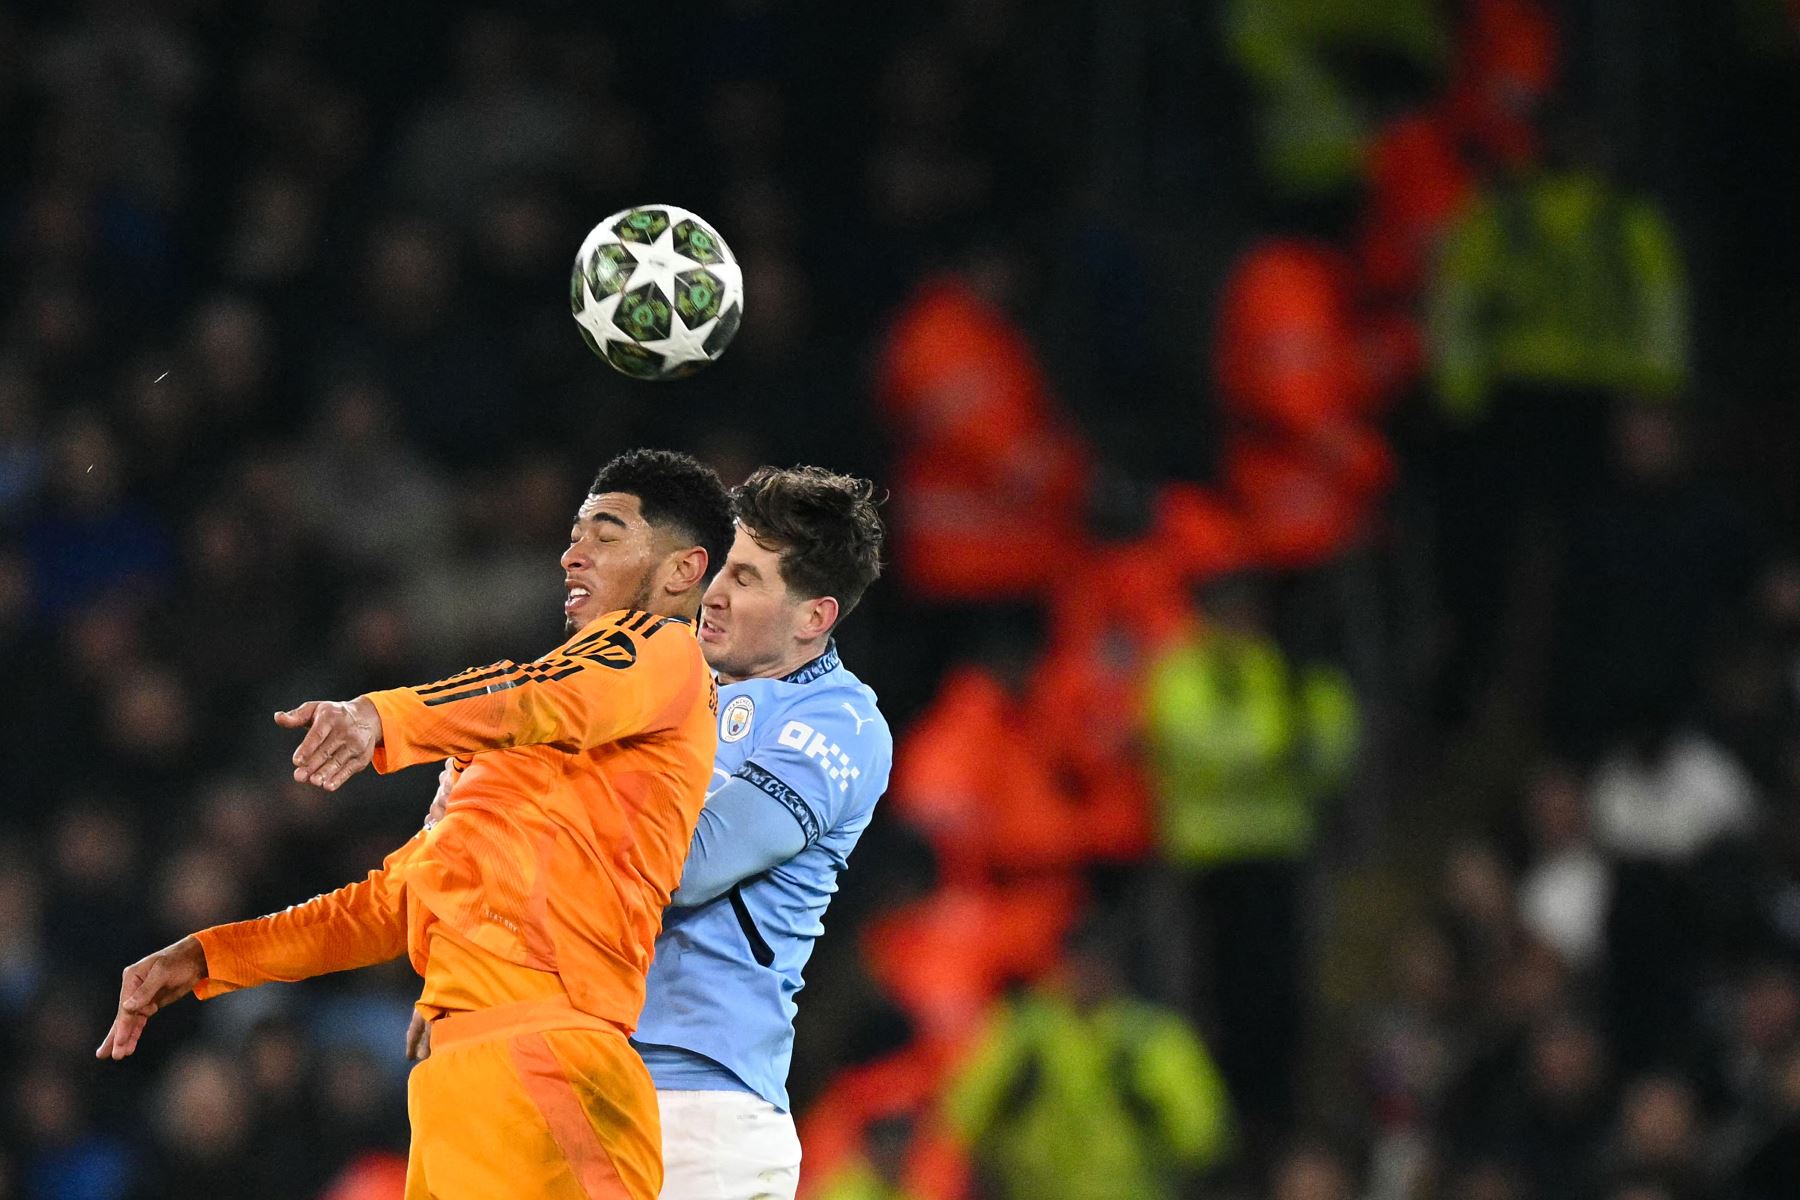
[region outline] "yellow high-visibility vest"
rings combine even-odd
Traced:
[[[1314,838],[1319,801],[1342,784],[1353,762],[1360,735],[1358,708],[1347,678],[1334,668],[1314,667],[1296,671],[1271,639],[1205,631],[1167,651],[1150,669],[1145,722],[1165,855],[1173,862],[1194,865],[1263,858],[1292,858],[1306,854]]]

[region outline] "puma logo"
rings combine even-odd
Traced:
[[[847,702],[841,704],[841,707],[850,714],[857,723],[856,733],[859,735],[863,726],[874,719],[873,715],[867,718],[861,717],[855,708]]]

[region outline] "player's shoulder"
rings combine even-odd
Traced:
[[[875,692],[858,677],[842,659],[834,641],[824,653],[792,674],[774,682],[778,693],[790,709],[815,714],[846,714],[843,719],[853,722],[857,727],[886,732],[887,725],[879,710]]]
[[[890,752],[891,734],[873,691],[838,661],[834,648],[817,661],[788,676],[770,679],[751,679],[721,688],[721,712],[730,716],[721,735],[729,741],[748,737],[753,744],[768,741],[809,741],[815,733],[824,733],[843,746],[864,748],[878,755]],[[821,662],[829,663],[826,670],[816,669]]]
[[[625,610],[594,621],[564,645],[560,654],[588,664],[623,670],[643,664],[657,670],[691,671],[705,666],[690,620],[638,610]]]
[[[768,735],[800,752],[830,760],[860,781],[885,777],[893,754],[892,734],[871,690],[846,671],[835,671],[828,677],[798,692],[766,730]]]
[[[814,686],[803,691],[786,689],[776,697],[769,711],[786,719],[803,719],[817,727],[846,727],[854,734],[887,737],[888,726],[870,689],[851,680],[850,684]]]
[[[827,712],[832,723],[841,722],[850,727],[853,734],[860,738],[867,738],[879,743],[891,744],[891,732],[874,690],[846,669],[834,674],[827,686],[818,693],[812,705],[814,711]]]

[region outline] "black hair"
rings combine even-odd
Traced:
[[[731,494],[736,517],[759,544],[778,552],[781,577],[790,590],[809,599],[829,595],[839,602],[839,620],[850,612],[880,573],[884,533],[871,482],[807,465],[784,469],[762,466]]]
[[[715,471],[688,455],[668,450],[638,449],[619,454],[600,468],[590,488],[590,494],[621,493],[637,496],[643,517],[651,526],[669,530],[702,547],[708,554],[707,579],[723,566],[734,536],[731,498]]]

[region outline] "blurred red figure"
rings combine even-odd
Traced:
[[[1100,516],[1097,534],[1082,555],[1065,562],[1049,595],[1049,643],[1032,670],[1023,718],[1036,744],[1078,798],[1082,812],[1090,861],[1125,862],[1139,858],[1148,848],[1151,820],[1141,764],[1140,685],[1146,662],[1189,631],[1193,618],[1191,599],[1193,583],[1250,566],[1245,522],[1227,498],[1197,484],[1168,483],[1153,494],[1110,491],[1104,475],[1095,487],[1096,510],[1104,512],[1110,500],[1126,499],[1110,521]]]
[[[1225,572],[1241,563],[1242,547],[1238,520],[1214,502],[1203,504],[1172,515],[1188,527],[1173,528],[1165,504],[1147,533],[1127,541],[1098,541],[1077,561],[1069,563],[1050,594],[1050,642],[1033,668],[1018,721],[1028,731],[1036,754],[1050,765],[1075,798],[1085,861],[1131,862],[1148,851],[1151,833],[1150,803],[1141,765],[1140,684],[1148,660],[1187,631],[1192,620],[1191,581]]]
[[[1088,847],[1085,814],[1052,771],[1025,704],[1000,676],[979,666],[958,667],[944,680],[931,707],[914,723],[897,750],[889,802],[929,840],[945,880],[954,884],[981,884],[996,878],[1070,869],[1084,861]]]
[[[1138,692],[1145,654],[1116,633],[1092,643],[1066,643],[1051,649],[1032,676],[1028,707],[1031,720],[1038,722],[1040,751],[1050,753],[1079,797],[1080,842],[1089,861],[1120,863],[1139,861],[1148,851],[1152,832],[1149,794],[1141,766]]]
[[[1225,287],[1216,344],[1216,372],[1222,398],[1229,414],[1293,433],[1304,433],[1373,411],[1383,398],[1376,387],[1379,376],[1364,358],[1348,260],[1330,246],[1301,238],[1268,238],[1254,245],[1240,260]]]
[[[890,1057],[842,1071],[810,1110],[800,1128],[807,1166],[799,1187],[801,1200],[886,1200],[957,1200],[968,1193],[967,1158],[944,1128],[937,1110],[941,1071],[922,1054],[905,1050]]]
[[[938,1063],[949,1061],[976,1029],[988,1003],[1012,980],[1032,977],[1055,963],[1060,938],[1075,913],[1082,892],[1073,875],[1091,854],[1087,816],[1050,765],[1041,736],[1034,735],[1020,691],[1027,667],[1019,648],[1005,647],[988,667],[968,665],[953,671],[897,750],[889,802],[932,845],[944,883],[928,897],[881,915],[865,932],[862,945],[872,974],[918,1025],[920,1051]]]
[[[381,1152],[368,1152],[355,1159],[338,1175],[318,1200],[402,1200],[405,1186],[406,1162],[404,1156]]]
[[[1087,452],[1053,404],[1040,363],[1027,340],[976,272],[967,279],[952,274],[927,281],[904,306],[888,337],[879,380],[880,401],[897,453],[893,508],[897,563],[905,583],[920,597],[949,602],[1024,598],[1041,592],[1067,555],[1070,539],[1076,536],[1089,467]]]
[[[866,929],[861,942],[872,975],[914,1021],[918,1030],[917,1049],[937,1071],[952,1065],[979,1031],[989,1005],[1010,983],[1038,978],[1058,963],[1062,938],[1077,917],[1083,897],[1082,887],[1069,876],[1050,876],[1008,884],[946,884],[924,899],[883,914]]]
[[[1227,451],[1224,469],[1227,490],[1243,516],[1245,531],[1260,565],[1281,569],[1302,569],[1320,565],[1368,541],[1382,501],[1397,473],[1392,451],[1380,432],[1346,421],[1302,441],[1246,431],[1235,435]]]
[[[1163,485],[1153,503],[1154,528],[1164,554],[1190,579],[1203,579],[1243,570],[1251,565],[1242,523],[1226,499],[1213,489],[1192,483],[1176,482]]]
[[[1257,244],[1241,261],[1227,284],[1217,338],[1217,376],[1230,427],[1224,464],[1224,499],[1237,512],[1250,555],[1262,566],[1300,568],[1320,564],[1365,538],[1374,507],[1393,481],[1395,467],[1385,439],[1366,424],[1391,397],[1390,382],[1400,373],[1375,350],[1377,342],[1356,311],[1348,262],[1331,248],[1305,240],[1276,238]]]
[[[1556,81],[1560,47],[1556,26],[1547,11],[1530,0],[1477,0],[1460,34],[1456,73],[1444,98],[1435,105],[1394,118],[1379,133],[1369,155],[1369,205],[1358,240],[1358,260],[1364,284],[1378,296],[1405,302],[1418,294],[1437,241],[1472,198],[1478,186],[1493,168],[1512,168],[1534,161],[1538,154],[1537,116]]]

